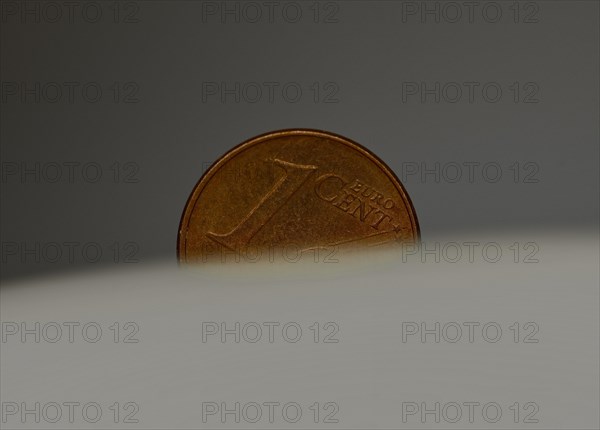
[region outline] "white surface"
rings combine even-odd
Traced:
[[[1,294],[1,318],[4,323],[97,322],[104,331],[98,343],[86,342],[77,328],[73,344],[66,339],[66,328],[60,341],[35,343],[31,334],[23,343],[18,335],[9,336],[1,345],[1,395],[4,406],[10,401],[33,409],[35,403],[98,402],[104,415],[97,423],[87,423],[76,407],[73,424],[65,416],[55,424],[28,414],[25,424],[19,414],[7,416],[2,428],[446,428],[598,428],[599,380],[599,330],[598,235],[527,236],[495,238],[503,247],[532,240],[539,244],[538,264],[511,263],[512,256],[494,264],[483,261],[450,263],[402,263],[398,256],[382,255],[373,260],[341,261],[337,264],[309,263],[274,267],[238,266],[187,271],[168,264],[78,274],[4,285]],[[504,331],[497,343],[486,342],[476,328],[474,343],[467,342],[465,329],[461,341],[435,343],[431,335],[424,344],[415,335],[402,342],[402,322],[433,323],[496,322]],[[297,343],[286,342],[276,328],[274,343],[268,343],[266,327],[260,342],[234,341],[231,335],[224,344],[215,336],[202,339],[202,322],[233,323],[296,322],[304,332]],[[218,415],[202,420],[202,402],[240,404],[270,402],[301,404],[303,416],[296,424],[286,423],[277,407],[273,423],[269,423],[266,406],[256,425],[230,414],[224,424]],[[426,402],[427,407],[450,402],[498,402],[503,415],[495,424],[483,420],[480,406],[475,408],[474,423],[468,422],[468,408],[463,406],[463,417],[455,424],[429,414],[424,424],[418,414],[402,418],[402,402]],[[113,423],[113,413],[108,407],[115,402],[139,404],[138,423]],[[138,343],[114,343],[110,324],[134,322],[139,326]],[[315,343],[309,326],[316,322],[338,324],[337,343]],[[321,422],[315,425],[310,404],[336,402],[338,424]],[[537,323],[539,343],[514,342],[510,324]],[[538,423],[523,423],[525,403],[536,402]],[[515,423],[510,404],[521,404],[520,423]],[[455,411],[447,409],[449,419]]]

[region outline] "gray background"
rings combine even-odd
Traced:
[[[464,177],[456,183],[413,175],[403,181],[415,205],[425,239],[452,232],[527,230],[531,228],[596,228],[598,219],[598,91],[598,3],[594,1],[544,1],[520,4],[517,24],[511,2],[497,2],[503,13],[498,23],[486,22],[494,16],[486,1],[476,8],[471,23],[463,6],[461,20],[450,24],[452,9],[442,9],[439,24],[433,16],[403,15],[407,2],[377,1],[319,2],[320,12],[335,11],[331,23],[313,23],[313,2],[301,1],[302,17],[296,24],[286,23],[280,4],[269,24],[265,9],[259,23],[247,23],[251,11],[236,17],[202,14],[208,6],[222,3],[189,1],[144,1],[122,6],[119,22],[126,12],[134,12],[135,23],[114,22],[113,3],[101,2],[102,16],[96,24],[87,23],[78,7],[71,24],[65,15],[58,23],[46,22],[51,11],[40,12],[40,23],[31,22],[36,16],[11,15],[4,9],[1,33],[2,82],[46,83],[97,82],[104,88],[101,101],[89,104],[77,92],[73,102],[35,103],[7,95],[1,106],[2,163],[99,163],[104,175],[97,183],[88,183],[79,175],[73,184],[66,182],[66,169],[58,183],[20,183],[18,175],[2,180],[1,241],[18,243],[20,250],[40,244],[78,242],[74,260],[64,256],[53,263],[41,256],[39,264],[30,256],[4,255],[1,276],[6,280],[36,273],[114,264],[111,244],[135,242],[135,259],[143,263],[158,257],[174,259],[178,223],[187,198],[206,166],[235,145],[255,135],[281,128],[317,128],[339,133],[369,147],[403,178],[407,162],[432,168],[435,163],[496,162],[502,169],[502,179],[492,184],[478,173],[471,184]],[[425,82],[430,86],[437,82],[497,82],[504,92],[497,103],[488,103],[478,93],[471,104],[464,96],[456,104],[411,96],[403,103],[402,82]],[[229,87],[250,82],[300,83],[304,96],[296,104],[285,101],[279,92],[272,104],[265,97],[255,103],[210,97],[203,103],[203,82],[225,82]],[[110,168],[116,162],[137,164],[137,183],[113,183]],[[112,83],[137,83],[136,103],[113,102]],[[515,164],[535,163],[537,183],[514,182],[510,167]],[[96,264],[87,263],[80,252],[86,242],[98,243],[104,253]],[[326,83],[337,85],[336,103],[323,103]],[[525,84],[537,84],[536,103],[524,103]],[[321,91],[319,103],[314,102],[309,86],[317,81]],[[509,85],[520,82],[519,103],[514,103]],[[442,2],[427,2],[429,8],[446,7]]]

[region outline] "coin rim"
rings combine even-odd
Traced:
[[[185,246],[186,241],[182,236],[187,232],[190,218],[197,201],[202,191],[215,173],[226,163],[235,156],[256,144],[275,138],[293,135],[300,135],[327,138],[340,142],[368,157],[391,179],[406,204],[410,218],[416,232],[416,239],[419,243],[421,236],[420,227],[414,206],[407,191],[402,183],[390,167],[381,159],[369,149],[354,141],[341,135],[326,131],[315,129],[293,128],[273,131],[261,134],[246,140],[232,148],[215,161],[210,167],[200,178],[195,185],[186,202],[179,224],[177,242],[177,257],[178,263],[186,263],[181,259],[186,257]]]

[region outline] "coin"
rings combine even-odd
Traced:
[[[294,261],[300,257],[320,250],[353,251],[413,243],[419,240],[419,227],[416,214],[407,192],[393,172],[384,162],[364,147],[342,136],[322,131],[303,129],[270,132],[253,138],[233,148],[212,165],[195,186],[185,206],[179,228],[177,251],[181,263],[281,261]]]

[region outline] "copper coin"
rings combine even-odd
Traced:
[[[255,137],[233,148],[212,165],[195,186],[186,204],[180,223],[177,248],[179,261],[187,263],[293,260],[318,250],[353,251],[385,246],[394,246],[419,241],[419,229],[417,216],[405,189],[389,167],[366,148],[342,136],[316,130],[296,129],[271,132]]]

